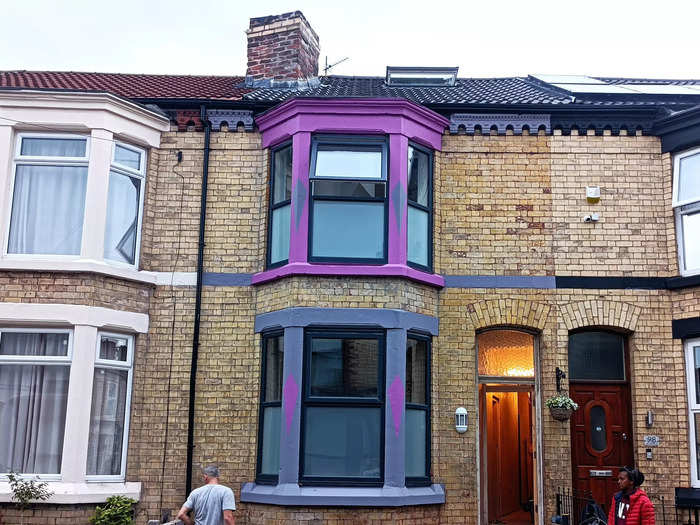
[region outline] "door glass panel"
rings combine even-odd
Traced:
[[[590,408],[590,427],[591,445],[594,450],[598,452],[604,451],[607,447],[606,419],[606,415],[604,407],[600,405],[596,405]]]
[[[598,331],[589,331],[569,335],[569,377],[573,380],[616,380],[621,381],[625,380],[624,345],[624,337],[620,334]]]
[[[493,330],[479,334],[478,341],[479,364],[478,362],[479,375],[486,376],[513,377],[534,377],[534,362],[533,358],[534,338],[531,334],[510,330]]]

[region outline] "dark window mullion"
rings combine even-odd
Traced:
[[[408,206],[424,211],[429,213],[431,212],[431,208],[417,203],[409,200],[408,202]]]
[[[272,204],[271,205],[271,209],[274,210],[291,204],[291,199],[287,199],[289,200],[282,201],[278,203]]]
[[[383,202],[387,199],[376,197],[344,197],[336,196],[318,195],[314,195],[312,200],[335,201],[363,202]]]

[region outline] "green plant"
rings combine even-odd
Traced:
[[[579,408],[578,404],[573,401],[567,394],[561,393],[548,398],[545,402],[545,406],[551,409],[552,408],[568,409],[574,411]]]
[[[47,489],[48,483],[38,481],[39,478],[33,479],[24,479],[17,473],[11,471],[7,476],[12,493],[12,499],[15,501],[18,508],[24,509],[32,502],[48,500],[53,493]]]
[[[94,516],[90,518],[90,523],[96,525],[130,525],[133,523],[134,511],[134,506],[137,502],[130,498],[118,495],[109,497],[104,505],[98,506],[96,508]]]

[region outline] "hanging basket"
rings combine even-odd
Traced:
[[[549,407],[550,415],[556,420],[561,421],[565,421],[569,420],[573,412],[572,408],[553,407]]]

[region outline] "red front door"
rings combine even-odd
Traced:
[[[612,496],[617,490],[617,475],[621,467],[633,464],[633,455],[631,427],[631,409],[629,384],[570,383],[570,395],[580,408],[571,417],[571,446],[573,481],[573,486],[577,491],[591,494],[594,500],[608,511]]]

